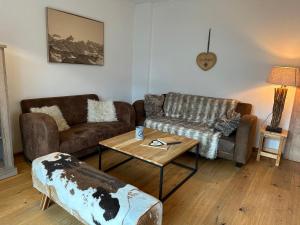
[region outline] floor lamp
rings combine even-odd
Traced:
[[[267,81],[272,84],[281,85],[281,87],[275,89],[275,90],[272,119],[271,124],[265,129],[268,131],[279,133],[281,133],[283,129],[279,127],[285,103],[285,101],[288,90],[287,86],[292,86],[299,87],[300,85],[300,78],[299,69],[300,68],[275,66],[272,69]]]

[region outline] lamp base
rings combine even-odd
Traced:
[[[274,127],[268,126],[266,127],[266,131],[278,133],[282,133],[282,128],[278,127]]]

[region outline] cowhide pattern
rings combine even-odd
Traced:
[[[161,204],[158,200],[151,196],[142,192],[133,186],[125,183],[107,174],[93,168],[85,163],[78,160],[74,157],[70,155],[62,153],[54,153],[41,157],[33,161],[33,166],[32,171],[35,177],[45,186],[54,188],[60,202],[70,210],[75,212],[87,224],[103,225],[107,224],[111,225],[124,224],[138,224],[139,218],[143,216],[151,207],[157,204]],[[157,213],[157,221],[160,221],[160,213]]]

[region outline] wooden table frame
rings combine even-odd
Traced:
[[[159,168],[160,170],[159,194],[159,200],[163,202],[171,195],[181,186],[197,172],[198,168],[199,152],[200,145],[199,143],[194,146],[191,149],[195,147],[196,146],[195,166],[193,167],[188,166],[174,161],[171,161],[164,165],[158,165],[154,163],[136,157],[116,150],[115,149],[107,148],[110,150],[129,156],[129,158],[123,161],[119,162],[119,163],[104,170],[102,171],[107,172],[114,169],[127,162],[133,159],[137,159],[152,165]],[[163,195],[163,188],[164,168],[171,163],[175,165],[186,169],[191,171],[188,175],[170,191],[164,196]],[[99,153],[99,170],[102,170],[102,153],[104,148],[100,145],[98,149]]]
[[[257,157],[257,161],[260,161],[260,157],[262,156],[274,159],[276,160],[275,166],[279,167],[281,157],[284,150],[288,134],[288,132],[287,130],[283,130],[282,133],[278,133],[266,131],[265,128],[261,128],[260,130],[259,147]],[[265,148],[264,146],[264,143],[266,138],[274,139],[279,141],[279,145],[278,152],[276,153],[272,152],[272,150],[278,150],[276,149]]]

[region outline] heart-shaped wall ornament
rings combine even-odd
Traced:
[[[214,67],[217,61],[217,57],[215,53],[211,52],[203,52],[198,55],[196,61],[198,65],[202,70],[207,71]]]
[[[196,61],[198,65],[201,69],[205,71],[209,70],[213,67],[214,67],[217,61],[217,57],[215,53],[211,52],[210,51],[210,45],[211,33],[211,29],[209,29],[208,43],[207,48],[207,52],[203,52],[198,55]]]

